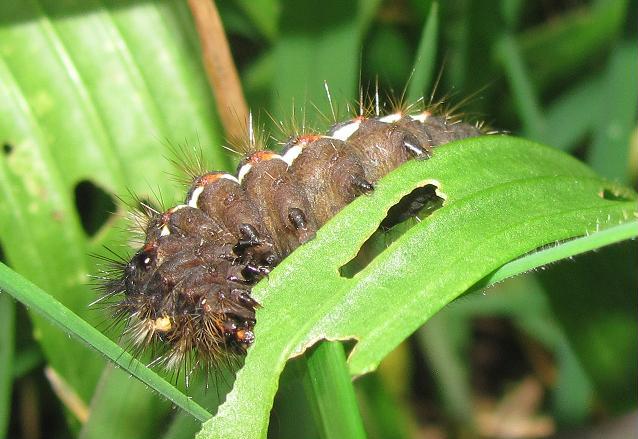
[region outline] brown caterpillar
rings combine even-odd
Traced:
[[[433,115],[429,110],[417,113],[397,112],[386,115],[360,116],[332,126],[325,135],[307,133],[289,138],[280,155],[270,150],[253,151],[241,160],[236,175],[214,171],[206,172],[194,178],[183,203],[165,211],[152,213],[145,228],[144,244],[129,261],[121,264],[115,276],[105,283],[105,297],[116,297],[115,312],[126,321],[128,335],[133,344],[141,348],[151,344],[163,346],[163,352],[152,361],[173,370],[184,364],[211,366],[223,359],[243,354],[254,340],[255,310],[259,305],[251,296],[251,288],[296,248],[314,237],[316,231],[357,196],[373,192],[375,182],[407,160],[430,158],[435,147],[451,141],[482,134],[480,128],[457,120],[447,115]],[[409,209],[397,218],[397,222],[417,212]]]

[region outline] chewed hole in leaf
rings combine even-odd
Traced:
[[[634,198],[630,196],[627,192],[622,189],[624,188],[616,188],[612,187],[610,188],[603,188],[600,193],[600,197],[606,200],[613,201],[632,201]]]
[[[386,217],[381,224],[381,228],[386,231],[390,230],[396,225],[414,217],[420,219],[427,217],[435,210],[439,208],[443,205],[444,199],[438,195],[438,187],[433,184],[429,184],[415,189],[412,192],[405,196],[395,205],[390,208]]]
[[[75,204],[83,229],[88,236],[94,236],[107,221],[111,215],[117,208],[115,201],[108,193],[89,180],[83,180],[76,185],[74,191]]]
[[[389,209],[387,215],[381,223],[379,231],[367,240],[362,246],[356,257],[340,268],[341,277],[351,278],[364,268],[379,254],[394,241],[415,225],[430,215],[436,210],[443,206],[446,197],[439,189],[438,185],[431,181],[419,187],[403,197],[400,201]]]

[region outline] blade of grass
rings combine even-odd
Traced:
[[[635,41],[624,41],[616,47],[611,56],[603,77],[600,98],[599,102],[610,102],[614,105],[604,105],[604,111],[600,111],[595,121],[595,126],[593,142],[588,152],[588,162],[597,172],[606,177],[627,184],[629,177],[629,154],[630,138],[635,127],[638,114],[638,80],[638,48]]]
[[[320,426],[315,420],[311,403],[315,399],[313,395],[309,395],[304,385],[304,376],[307,372],[307,366],[301,363],[305,362],[305,358],[301,357],[288,362],[280,378],[280,390],[276,396],[271,414],[271,422],[267,436],[275,438],[297,438],[320,439]]]
[[[497,43],[496,50],[496,55],[503,67],[507,78],[509,82],[523,127],[523,131],[526,137],[539,141],[543,139],[545,134],[546,124],[538,98],[516,41],[512,36],[506,35]]]
[[[91,402],[89,420],[84,424],[78,439],[95,439],[123,437],[150,438],[155,438],[163,431],[158,422],[158,418],[145,415],[149,413],[166,414],[171,406],[169,402],[161,398],[157,394],[150,392],[145,384],[132,380],[125,370],[115,369],[112,365],[108,365],[101,377]],[[126,388],[126,392],[121,391]],[[117,422],[112,421],[117,418]]]
[[[438,2],[434,1],[431,5],[427,17],[422,33],[414,63],[413,69],[407,94],[407,103],[413,103],[424,96],[423,94],[430,86],[434,69],[437,62],[436,55],[436,49],[438,34]]]
[[[399,394],[395,391],[390,390],[387,379],[381,379],[379,372],[360,377],[356,382],[357,393],[362,395],[359,401],[363,419],[369,437],[375,439],[407,439],[415,437],[411,433],[417,429],[418,422],[416,415],[411,409],[411,401],[407,398],[407,394]],[[403,369],[397,372],[403,374],[412,369]],[[409,372],[406,377],[410,376]]]
[[[548,294],[547,298],[571,345],[592,383],[596,397],[597,407],[602,407],[611,415],[619,415],[635,408],[638,400],[635,390],[638,386],[638,335],[636,328],[636,311],[638,307],[638,272],[636,268],[636,258],[637,244],[635,240],[608,247],[604,252],[590,252],[581,256],[576,263],[553,265],[538,273],[541,283],[548,292],[560,292],[560,294]]]
[[[323,342],[309,354],[301,367],[305,369],[304,378],[304,386],[308,395],[314,416],[322,438],[327,439],[337,439],[344,438],[361,439],[366,437],[358,407],[351,378],[347,368],[346,358],[342,344],[337,342]]]
[[[16,353],[12,367],[13,368],[12,373],[14,379],[20,378],[42,364],[43,360],[43,356],[41,351],[34,343],[22,349]]]
[[[525,5],[524,0],[502,0],[500,6],[500,10],[504,21],[507,26],[507,30],[511,32],[515,31],[519,25],[523,17],[523,13]]]
[[[454,307],[449,307],[444,313],[458,320],[465,321],[469,319],[484,316],[504,316],[512,319],[512,323],[540,343],[553,354],[556,362],[556,380],[551,388],[551,400],[556,419],[561,425],[578,423],[584,420],[591,409],[591,399],[593,392],[593,386],[563,329],[548,300],[549,292],[541,285],[536,276],[529,275],[517,278],[484,291],[466,296],[456,302]],[[579,259],[575,265],[581,264],[583,259]],[[565,262],[561,265],[572,265]],[[454,324],[458,324],[455,319]]]
[[[418,333],[418,340],[427,356],[428,362],[433,371],[439,394],[447,415],[459,424],[471,425],[473,421],[472,392],[466,362],[461,360],[460,349],[465,337],[469,332],[468,325],[461,321],[452,320],[449,313],[441,312],[430,319]]]
[[[277,27],[278,23],[278,19],[280,12],[280,6],[278,0],[237,0],[236,2],[238,5],[252,21],[262,34],[270,42],[274,41],[277,35],[278,31]]]
[[[146,366],[71,311],[47,293],[26,279],[10,269],[0,262],[0,291],[9,294],[33,311],[43,316],[69,334],[74,336],[96,350],[118,366],[124,369],[133,376],[157,391],[163,396],[202,422],[209,419],[212,415]]]
[[[0,437],[5,437],[9,424],[11,409],[11,401],[13,377],[14,344],[15,326],[15,303],[12,298],[0,291]]]
[[[273,83],[271,112],[281,119],[288,122],[292,113],[290,109],[293,104],[297,107],[310,108],[315,105],[329,121],[332,121],[332,110],[325,93],[324,82],[328,83],[334,104],[348,102],[356,96],[361,32],[362,25],[359,21],[357,3],[332,0],[321,2],[284,0],[282,4],[282,14],[280,18],[280,38],[273,49],[276,69]],[[309,110],[305,120],[311,127],[321,121],[321,118]]]
[[[601,89],[602,81],[600,76],[596,75],[586,78],[559,96],[546,110],[547,130],[546,128],[544,143],[551,145],[565,151],[570,151],[579,146],[578,142],[583,140],[594,126],[596,121],[606,109],[600,105],[601,99]]]

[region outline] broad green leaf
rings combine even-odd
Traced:
[[[635,220],[636,193],[601,179],[583,164],[556,150],[520,139],[496,136],[472,139],[439,147],[432,159],[424,162],[409,162],[380,181],[373,195],[357,199],[318,232],[316,239],[301,247],[255,288],[254,294],[264,307],[258,311],[255,343],[251,348],[231,392],[213,420],[204,425],[200,438],[237,436],[249,438],[265,437],[270,409],[280,374],[287,359],[299,354],[320,339],[337,340],[353,339],[357,342],[348,359],[351,374],[355,376],[374,370],[383,357],[441,308],[505,263],[538,247]],[[359,248],[375,231],[389,208],[416,187],[434,183],[446,200],[444,206],[405,233],[352,278],[342,278],[338,270],[355,256]],[[604,198],[604,194],[613,194],[613,200]]]
[[[205,147],[220,143],[213,100],[200,63],[199,50],[186,3],[172,0],[157,2],[32,0],[21,2],[0,2],[0,141],[4,147],[0,159],[0,239],[8,263],[17,271],[48,291],[67,307],[91,322],[103,321],[105,316],[87,306],[96,296],[87,286],[89,273],[95,273],[96,260],[88,254],[104,252],[103,246],[108,245],[119,252],[125,238],[122,206],[111,218],[108,212],[98,212],[107,222],[94,234],[84,231],[78,214],[89,206],[76,205],[75,193],[80,183],[89,183],[107,199],[114,194],[126,196],[128,189],[151,201],[158,193],[172,202],[175,186],[166,175],[169,168],[164,143],[200,143]],[[88,405],[104,363],[101,358],[68,339],[37,315],[33,315],[35,333],[49,364]],[[226,168],[227,157],[218,148],[210,154],[219,168]]]
[[[276,69],[272,86],[272,103],[270,111],[286,122],[290,116],[292,105],[296,107],[298,123],[303,117],[309,123],[316,124],[318,120],[310,120],[316,113],[311,111],[305,116],[299,115],[299,108],[310,108],[315,104],[326,117],[332,119],[331,110],[324,89],[324,81],[329,85],[334,105],[342,104],[356,96],[358,70],[360,35],[362,25],[358,19],[358,2],[341,2],[334,0],[319,2],[282,0],[282,13],[280,19],[280,36],[273,50]]]

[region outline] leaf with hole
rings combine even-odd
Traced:
[[[535,249],[625,223],[634,224],[629,236],[636,236],[636,193],[603,180],[582,163],[556,150],[524,140],[503,136],[493,136],[466,140],[439,147],[433,158],[424,162],[409,162],[380,181],[372,195],[358,198],[318,232],[316,239],[300,247],[255,288],[254,293],[263,306],[257,313],[256,338],[230,394],[214,419],[205,424],[199,438],[243,437],[260,439],[266,436],[270,409],[281,372],[288,358],[298,355],[318,340],[357,340],[348,360],[351,375],[356,376],[373,370],[386,355],[437,311],[502,265]],[[342,277],[339,270],[355,257],[361,246],[376,230],[390,208],[417,187],[433,183],[445,201],[443,206],[406,232],[351,278]]]

